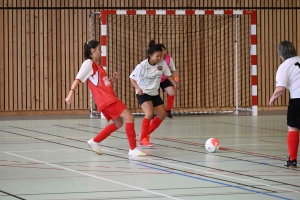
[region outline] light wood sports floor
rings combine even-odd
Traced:
[[[84,199],[121,200],[125,199],[136,200],[165,200],[169,199],[196,200],[200,199],[213,200],[235,200],[300,199],[300,168],[288,169],[284,167],[287,155],[286,137],[287,133],[285,112],[279,113],[263,113],[256,117],[245,115],[236,116],[232,114],[218,115],[175,116],[171,119],[166,118],[160,127],[152,134],[151,141],[155,146],[141,149],[149,155],[144,158],[136,158],[132,159],[128,157],[128,144],[123,126],[101,143],[102,156],[92,152],[86,142],[93,137],[104,127],[109,123],[103,119],[92,119],[84,115],[42,116],[0,117],[0,200],[27,199],[33,200],[52,199]],[[217,138],[221,144],[221,149],[215,153],[207,153],[204,147],[205,140],[212,137]],[[135,126],[137,135],[139,135],[142,117],[135,117]]]

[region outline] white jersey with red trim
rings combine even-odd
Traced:
[[[295,56],[284,61],[279,67],[276,74],[276,87],[281,86],[286,87],[290,92],[290,98],[300,98],[300,56]]]

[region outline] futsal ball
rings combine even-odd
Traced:
[[[219,141],[215,138],[211,138],[207,140],[205,144],[205,147],[207,151],[212,153],[217,151],[218,150],[220,145]]]

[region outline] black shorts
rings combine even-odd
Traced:
[[[160,83],[160,86],[163,91],[165,90],[165,88],[172,86],[174,85],[167,79],[166,80]]]
[[[156,107],[165,103],[163,101],[160,96],[161,95],[151,96],[150,95],[143,93],[145,94],[141,95],[136,94],[137,99],[140,105],[141,105],[145,102],[148,101],[152,101],[153,105],[153,107]]]
[[[296,128],[300,129],[300,98],[296,98],[294,99],[290,99],[289,102],[288,110],[287,115],[287,125],[290,127]]]

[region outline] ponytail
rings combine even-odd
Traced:
[[[84,44],[84,58],[87,59],[91,59],[91,49],[95,49],[100,43],[98,41],[92,40]]]
[[[151,40],[148,45],[148,47],[149,47],[147,52],[148,54],[148,56],[153,54],[154,53],[158,51],[162,51],[162,46],[160,44],[156,44],[154,40]]]

